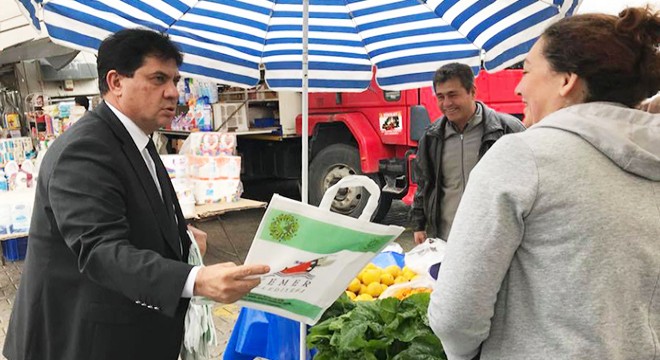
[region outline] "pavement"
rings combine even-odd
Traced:
[[[216,218],[194,224],[199,228],[208,233],[208,248],[204,260],[207,265],[230,261],[239,264],[243,263],[265,210],[261,209],[253,209],[228,213]],[[0,349],[4,344],[7,328],[15,295],[19,284],[23,266],[23,260],[14,262],[8,262],[0,269]],[[218,345],[211,350],[212,359],[221,359],[240,311],[236,305],[216,304],[213,309],[214,321],[218,337]],[[401,201],[393,203],[392,209],[382,223],[405,226],[407,208]],[[407,251],[414,246],[411,230],[406,230],[397,242]]]

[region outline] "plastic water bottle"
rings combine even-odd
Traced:
[[[7,178],[6,177],[4,171],[0,170],[0,192],[5,192],[9,190]]]

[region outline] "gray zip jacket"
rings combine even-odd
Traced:
[[[660,117],[609,103],[578,104],[558,111],[523,133],[505,136],[496,143],[473,170],[449,236],[448,249],[435,286],[428,312],[430,325],[441,340],[450,360],[469,360],[481,353],[481,360],[577,359],[640,360],[660,359],[660,291],[658,283],[660,279]]]
[[[413,165],[413,179],[417,185],[417,189],[409,216],[410,223],[414,231],[426,230],[428,237],[441,237],[440,224],[445,210],[440,205],[444,196],[442,180],[444,176],[461,176],[454,174],[443,174],[443,169],[448,167],[442,162],[444,150],[445,130],[448,120],[445,116],[430,125],[418,143],[418,149]],[[525,129],[521,121],[510,115],[497,112],[480,102],[476,102],[482,109],[482,136],[477,157],[481,158],[499,138],[506,134],[524,131]],[[450,210],[453,219],[454,207],[460,201],[460,193],[455,193],[449,202],[453,203]],[[457,165],[449,167],[461,172],[462,166]],[[460,157],[454,157],[455,161],[461,161]]]

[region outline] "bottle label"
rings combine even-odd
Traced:
[[[19,114],[15,113],[5,114],[6,119],[6,123],[9,130],[15,130],[20,129],[20,125]]]

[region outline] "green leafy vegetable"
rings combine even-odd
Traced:
[[[445,360],[446,358],[439,339],[434,335],[428,325],[427,312],[430,297],[429,293],[419,293],[402,300],[391,298],[373,301],[354,302],[343,295],[327,310],[319,323],[311,328],[307,340],[308,347],[318,349],[314,360],[353,360],[357,359],[378,360]]]

